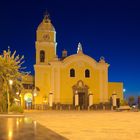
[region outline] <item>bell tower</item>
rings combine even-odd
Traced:
[[[49,63],[49,61],[51,61],[54,57],[55,59],[56,53],[56,45],[57,47],[56,38],[56,33],[55,29],[52,24],[50,18],[48,14],[45,14],[43,21],[41,22],[37,29],[36,34],[36,44],[35,42],[36,50],[36,65],[45,65]]]

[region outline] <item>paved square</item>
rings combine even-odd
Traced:
[[[140,140],[140,112],[116,112],[106,111],[108,112],[102,111],[26,111],[25,114],[26,116],[30,117],[34,120],[35,120],[41,124],[52,130],[69,139],[74,140]]]

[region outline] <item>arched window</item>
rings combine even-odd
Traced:
[[[45,62],[45,52],[46,51],[42,50],[40,52],[40,62]]]
[[[70,77],[75,77],[75,70],[74,69],[70,69]]]
[[[87,68],[85,71],[85,77],[90,77],[90,72]]]

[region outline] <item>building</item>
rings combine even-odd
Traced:
[[[109,102],[111,97],[113,97],[114,101],[119,100],[119,101],[123,99],[123,83],[112,82],[108,82],[108,72],[109,64],[105,62],[105,58],[101,57],[99,62],[89,56],[84,53],[82,46],[80,43],[77,46],[77,53],[69,56],[67,56],[67,52],[65,49],[62,53],[62,58],[58,58],[57,53],[56,31],[51,22],[50,18],[46,15],[43,20],[38,27],[36,33],[36,40],[35,44],[36,52],[36,64],[34,65],[35,75],[35,86],[38,90],[35,97],[35,105],[49,104],[51,107],[53,104],[70,105],[79,106],[85,108],[94,104],[104,103]]]
[[[21,100],[20,99],[21,105],[24,109],[25,108],[32,108],[32,106],[34,103],[34,98],[33,94],[34,88],[34,77],[32,75],[29,75],[25,76],[22,82],[23,88],[21,91],[20,96],[19,96]]]

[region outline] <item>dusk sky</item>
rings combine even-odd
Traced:
[[[76,53],[78,41],[82,44],[84,53],[92,57],[98,62],[101,56],[105,57],[106,62],[110,64],[109,71],[109,81],[124,82],[124,87],[126,90],[125,94],[132,95],[140,95],[140,5],[139,1],[131,0],[132,1],[124,0],[67,0],[4,0],[0,2],[0,53],[9,46],[13,52],[15,49],[19,55],[25,55],[25,64],[27,67],[26,71],[31,71],[34,75],[33,65],[35,62],[35,46],[36,30],[43,18],[44,12],[47,10],[49,13],[53,24],[56,30],[57,34],[57,44],[58,42],[57,51],[60,58],[61,56],[61,51],[65,48],[68,52],[69,55]]]

